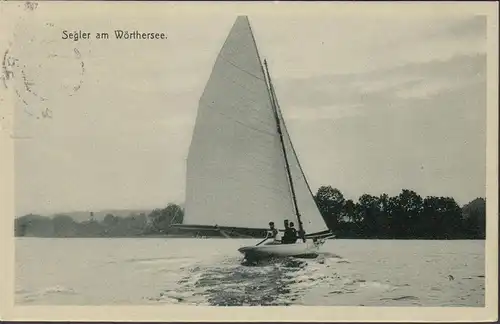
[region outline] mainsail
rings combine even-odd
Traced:
[[[302,215],[303,227],[307,234],[328,230],[315,204],[295,153],[282,116],[270,91],[247,16],[239,16],[234,24],[216,60],[212,71],[199,103],[197,116],[187,162],[186,199],[184,225],[218,226],[244,228],[266,228],[269,221],[274,221],[279,227],[285,219],[296,221],[296,212],[287,167],[288,164],[298,207]],[[278,131],[275,113],[277,108],[280,122],[283,126],[281,139]]]

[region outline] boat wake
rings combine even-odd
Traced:
[[[90,240],[31,239],[17,241],[16,249],[22,249],[16,262],[15,305],[78,305],[82,306],[141,305],[239,305],[371,306],[439,306],[444,307],[455,306],[484,307],[485,286],[483,260],[473,264],[471,260],[485,248],[477,242],[444,242],[432,241],[427,249],[404,242],[358,241],[337,241],[325,246],[323,250],[337,253],[320,253],[316,259],[288,258],[247,265],[242,261],[243,257],[237,251],[238,247],[251,245],[251,240],[210,239],[206,240]],[[436,251],[442,251],[442,260],[438,262],[435,257]],[[435,261],[427,264],[427,258]],[[83,246],[87,248],[76,254]]]
[[[17,300],[23,301],[25,303],[30,303],[35,302],[41,299],[47,299],[56,298],[62,296],[68,297],[78,294],[75,290],[71,288],[58,285],[54,286],[50,286],[34,290],[22,289],[16,290],[16,296]]]
[[[331,300],[347,294],[353,294],[359,291],[368,289],[377,291],[391,289],[390,285],[368,282],[362,279],[350,277],[344,269],[350,266],[348,261],[335,254],[320,254],[316,259],[287,258],[273,259],[249,264],[236,258],[222,258],[219,262],[201,263],[186,269],[187,273],[177,283],[175,289],[168,289],[162,292],[159,297],[155,298],[156,302],[198,305],[225,306],[261,306],[318,305],[317,300]]]

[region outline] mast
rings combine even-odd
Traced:
[[[309,184],[302,167],[300,162],[297,158],[297,164],[299,169],[302,174],[309,193],[315,205],[318,209],[319,211],[319,207],[314,197],[314,195]],[[283,128],[288,137],[290,136],[288,132],[286,124],[284,120],[283,118]],[[290,146],[294,155],[297,156],[293,143],[292,143],[290,139]],[[282,115],[281,110],[276,97],[276,107],[282,117]],[[273,94],[274,92],[274,88],[272,88]]]
[[[299,227],[299,236],[305,243],[305,233],[303,229],[303,224],[301,220],[300,212],[298,208],[296,196],[293,181],[290,170],[290,168],[284,142],[283,137],[281,126],[279,119],[277,108],[277,100],[272,83],[266,59],[264,60],[264,64],[271,98],[271,102],[274,114],[276,120],[277,128],[283,152],[285,163],[286,170],[289,181],[290,188],[292,196],[293,203]]]

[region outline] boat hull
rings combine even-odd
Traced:
[[[301,243],[287,244],[269,244],[258,246],[245,246],[237,250],[244,255],[246,260],[256,260],[274,258],[299,257],[300,258],[315,258],[318,254],[319,246],[311,243]]]

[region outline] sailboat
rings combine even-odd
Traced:
[[[215,230],[223,233],[258,233],[266,235],[268,223],[272,221],[279,227],[287,219],[298,225],[299,239],[294,244],[280,244],[269,242],[238,248],[247,260],[266,257],[309,256],[314,255],[325,240],[333,236],[320,213],[295,151],[280,108],[266,60],[261,60],[249,20],[247,16],[238,16],[217,57],[203,93],[199,101],[198,110],[187,161],[185,213],[183,223],[175,227],[194,230]]]

